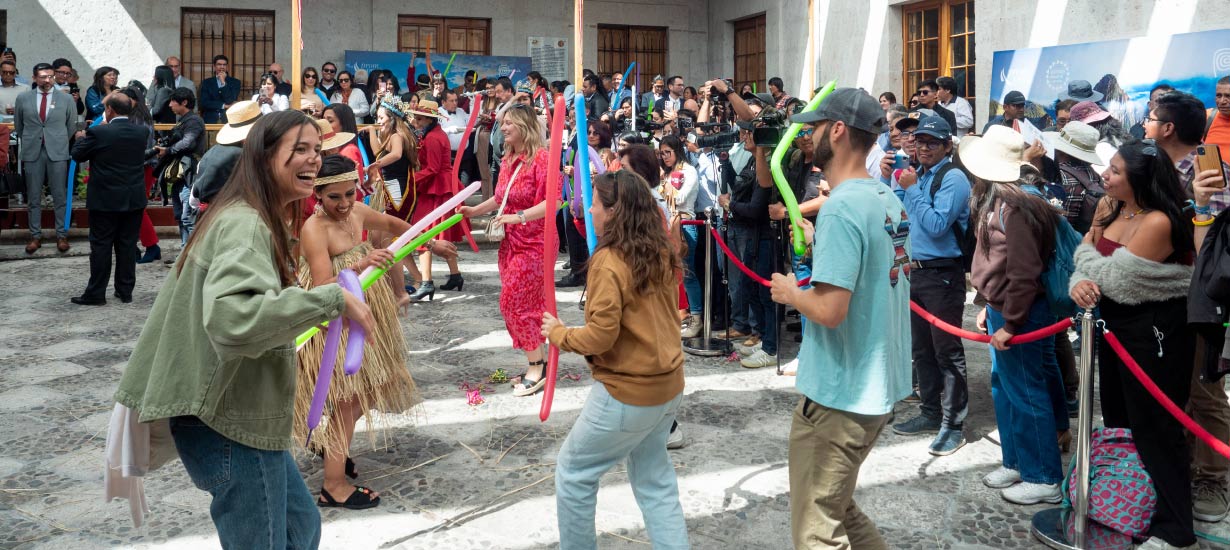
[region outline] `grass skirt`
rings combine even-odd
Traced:
[[[422,401],[406,363],[406,346],[397,313],[396,301],[388,284],[379,281],[364,292],[375,321],[375,331],[367,333],[361,370],[348,377],[343,372],[343,360],[349,329],[343,328],[336,361],[321,424],[312,432],[309,450],[313,452],[328,451],[339,448],[346,450],[346,442],[341,440],[342,432],[333,426],[333,406],[343,401],[356,399],[361,403],[370,443],[376,447],[378,427],[368,412],[374,410],[384,413],[405,413]],[[308,435],[306,421],[321,363],[325,340],[325,331],[320,331],[298,353],[298,372],[295,405],[294,436],[301,445],[305,444]],[[369,243],[363,242],[350,250],[332,258],[334,275],[363,258],[373,249]],[[302,262],[298,280],[306,289],[311,287],[311,275],[306,262]]]

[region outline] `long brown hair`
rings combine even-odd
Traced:
[[[594,193],[602,206],[612,211],[605,224],[604,231],[598,250],[609,248],[628,264],[633,278],[633,288],[639,293],[648,293],[659,285],[674,286],[677,272],[682,269],[682,263],[674,245],[663,230],[662,215],[650,191],[648,183],[640,176],[629,170],[619,170],[598,175],[593,182]]]
[[[392,126],[392,131],[385,133],[383,127],[378,127],[379,134],[379,150],[376,157],[380,158],[389,152],[393,135],[399,135],[402,139],[402,158],[408,162],[412,170],[419,169],[417,150],[417,143],[408,123],[401,117],[382,106],[380,109],[384,109]]]
[[[248,133],[241,155],[230,177],[205,211],[178,258],[177,273],[182,272],[183,267],[190,257],[189,252],[209,231],[220,212],[234,204],[242,203],[254,208],[270,231],[273,251],[272,261],[279,271],[282,284],[287,287],[295,284],[295,259],[291,249],[292,227],[299,228],[303,208],[301,199],[287,205],[281,191],[269,175],[274,166],[277,147],[283,137],[294,132],[297,140],[305,131],[319,132],[319,128],[308,115],[296,110],[284,110],[261,116]]]

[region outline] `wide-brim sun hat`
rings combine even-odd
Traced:
[[[235,102],[230,108],[226,110],[227,124],[223,125],[216,135],[215,141],[220,144],[231,145],[245,140],[250,129],[262,115],[260,106],[257,102],[249,100]]]
[[[416,107],[413,107],[408,110],[407,114],[435,118],[439,120],[447,118],[439,111],[439,105],[434,101],[426,99],[420,99]]]
[[[1043,132],[1043,136],[1051,143],[1054,148],[1082,161],[1095,165],[1101,164],[1103,160],[1099,156],[1096,150],[1100,135],[1098,130],[1085,123],[1073,120],[1069,122],[1059,132]]]
[[[322,119],[316,119],[315,122],[321,133],[321,150],[325,151],[338,148],[348,143],[355,138],[355,134],[348,132],[334,132],[329,121]]]
[[[961,162],[970,173],[982,180],[996,182],[1006,182],[1017,181],[1020,177],[1020,167],[1027,163],[1024,159],[1024,138],[1020,133],[1006,126],[998,125],[990,127],[983,136],[967,136],[960,142],[958,150]]]

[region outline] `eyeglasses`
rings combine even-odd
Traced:
[[[338,79],[338,82],[343,83],[350,83],[351,81],[351,79],[347,79]]]
[[[71,76],[72,72],[71,70],[56,70],[55,73],[56,75],[67,76]]]
[[[310,78],[310,79],[314,79],[318,78],[317,75],[313,74],[305,74],[304,77],[305,79]]]
[[[815,128],[807,128],[799,131],[797,137],[809,137],[815,132]]]
[[[16,71],[0,71],[0,75],[15,75],[17,74]]]
[[[169,64],[168,67],[174,69],[180,68],[182,66],[179,64]]]
[[[1146,122],[1152,122],[1163,123],[1172,122],[1170,121],[1161,119],[1150,116],[1148,116],[1143,120]]]
[[[322,72],[325,73],[334,74],[336,73],[336,69],[322,69]]]
[[[916,93],[921,96],[926,96],[930,95],[933,91],[926,89],[922,90],[920,90]]]
[[[931,150],[941,148],[944,143],[940,141],[922,140],[916,140],[916,146],[920,149],[927,150]]]

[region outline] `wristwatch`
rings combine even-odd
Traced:
[[[729,86],[725,92],[725,95],[730,95],[736,93],[738,93],[732,88],[730,87]]]
[[[524,210],[522,210],[517,212],[517,215],[520,219],[520,223],[522,224],[526,224],[527,220],[525,215]]]

